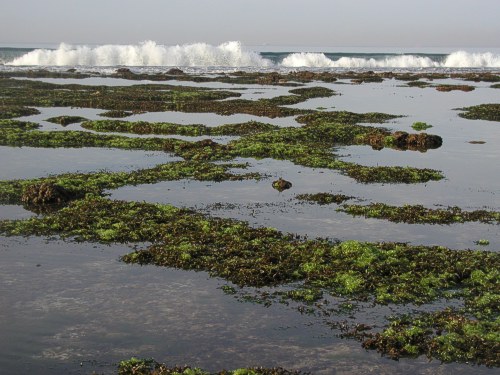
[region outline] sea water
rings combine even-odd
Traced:
[[[392,68],[406,69],[467,68],[500,68],[500,54],[498,49],[480,50],[452,50],[445,48],[436,50],[400,49],[389,48],[351,49],[336,50],[332,48],[282,47],[246,47],[237,41],[226,42],[219,45],[213,45],[205,43],[197,43],[171,46],[161,45],[151,40],[136,45],[101,45],[97,46],[61,44],[54,48],[17,48],[9,47],[0,48],[0,63],[3,69],[15,66],[50,66],[55,67],[68,66],[95,67],[129,66],[138,67],[185,67],[203,69],[213,68],[223,69],[244,68],[253,70],[311,68],[383,69]]]
[[[6,373],[64,374],[116,373],[116,363],[131,356],[150,357],[173,364],[187,363],[213,371],[246,366],[283,366],[321,374],[392,373],[491,374],[496,370],[464,364],[443,364],[423,358],[392,361],[381,357],[375,351],[366,352],[357,341],[339,339],[321,319],[298,314],[295,310],[278,304],[268,307],[239,302],[217,288],[227,283],[201,272],[190,272],[151,266],[131,266],[118,261],[119,256],[132,250],[129,246],[69,242],[29,238],[0,238],[0,332],[0,368]],[[459,249],[476,247],[473,241],[482,238],[490,240],[489,251],[497,251],[500,239],[498,225],[469,223],[446,226],[396,224],[374,219],[352,218],[329,207],[298,203],[293,197],[300,193],[332,192],[355,196],[363,202],[384,202],[390,204],[419,203],[431,207],[458,205],[466,210],[485,209],[498,211],[500,190],[497,161],[500,156],[497,123],[459,118],[455,108],[500,100],[500,92],[482,81],[473,92],[440,93],[432,89],[402,87],[403,82],[388,79],[382,83],[352,85],[315,82],[311,85],[330,87],[340,95],[309,100],[293,107],[309,109],[348,110],[356,112],[377,111],[407,115],[383,125],[395,130],[411,131],[413,121],[425,121],[435,126],[427,132],[443,136],[442,148],[424,153],[354,146],[337,149],[344,160],[369,165],[406,165],[441,169],[447,180],[413,185],[389,184],[360,184],[335,171],[298,167],[287,161],[241,159],[236,161],[250,163],[249,169],[269,174],[271,178],[258,181],[211,183],[184,180],[126,187],[108,192],[112,198],[167,203],[199,209],[212,215],[243,219],[256,226],[272,226],[290,232],[341,239],[410,241],[415,244],[437,244]],[[77,46],[62,45],[49,48],[0,48],[0,71],[43,69],[62,71],[74,66],[80,71],[114,72],[117,66],[129,66],[136,72],[162,72],[174,66],[189,72],[324,70],[407,70],[411,71],[500,70],[498,51],[352,49],[340,51],[331,48],[245,47],[238,43],[227,43],[215,46],[202,43],[180,46],[166,46],[148,42],[139,45]],[[0,179],[37,177],[45,174],[81,170],[126,170],[169,161],[169,156],[151,152],[91,149],[44,149],[2,147]],[[137,115],[136,119],[214,125],[222,119],[211,114],[167,113]],[[76,114],[95,119],[100,111],[80,108],[40,108],[42,114],[23,118],[41,123],[45,131],[59,126],[43,121],[54,115]],[[0,218],[19,219],[33,214],[16,206],[0,206]],[[271,180],[281,176],[294,182],[292,189],[279,193],[272,189]],[[378,308],[362,311],[369,323],[389,313]],[[213,202],[233,203],[235,208],[213,208]],[[116,81],[92,77],[94,84],[108,85]],[[472,140],[485,140],[483,145],[468,144]],[[77,123],[65,129],[81,130]],[[242,85],[254,91],[255,85]]]

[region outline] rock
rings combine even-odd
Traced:
[[[219,144],[218,143],[210,139],[204,139],[199,141],[198,142],[197,140],[196,145],[203,147],[215,147]]]
[[[292,187],[292,183],[283,179],[280,177],[278,180],[274,181],[273,180],[272,187],[275,189],[281,192]]]
[[[74,199],[78,198],[79,195],[61,186],[48,182],[42,182],[42,183],[30,185],[23,192],[21,199],[24,204],[31,205],[60,204],[67,202]]]
[[[168,75],[182,75],[186,74],[180,69],[176,68],[172,68],[170,69],[165,73]]]
[[[130,69],[128,68],[118,68],[116,71],[116,73],[122,73],[120,74],[127,73],[132,73]]]

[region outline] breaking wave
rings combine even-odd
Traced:
[[[493,68],[500,67],[500,55],[489,53],[470,53],[463,51],[458,51],[445,56],[441,61],[437,61],[429,57],[414,55],[403,55],[391,56],[380,58],[341,57],[336,60],[329,58],[323,53],[293,53],[283,59],[282,66],[289,67],[331,68]]]
[[[280,53],[258,53],[243,48],[240,42],[227,42],[216,46],[205,43],[199,43],[171,46],[160,45],[153,41],[147,41],[137,45],[104,45],[95,47],[83,46],[73,46],[63,43],[56,49],[35,49],[11,59],[6,65],[23,66],[116,66],[191,67],[266,68],[365,68],[373,69],[398,68],[418,69],[423,68],[500,68],[500,55],[489,52],[483,53],[474,53],[459,51],[448,54],[401,54],[325,53],[298,52]]]
[[[62,43],[57,50],[37,49],[21,56],[7,64],[12,65],[79,66],[175,66],[203,67],[210,66],[245,67],[250,66],[266,67],[272,65],[271,61],[263,59],[258,53],[243,50],[240,42],[228,42],[215,46],[204,43],[198,43],[179,46],[167,46],[159,45],[153,41],[147,41],[138,45],[104,45],[93,48],[86,46],[79,46],[75,47]]]

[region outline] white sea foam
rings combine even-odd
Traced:
[[[368,68],[372,69],[397,68],[500,68],[500,55],[489,52],[483,53],[471,53],[463,51],[454,52],[438,61],[435,56],[427,56],[406,54],[402,55],[390,55],[373,58],[345,56],[333,59],[323,53],[311,53],[307,52],[291,53],[280,62],[274,63],[255,52],[244,49],[240,42],[228,42],[215,46],[204,43],[200,43],[172,46],[159,45],[153,41],[147,41],[137,45],[104,45],[96,47],[80,46],[73,46],[63,43],[56,50],[44,49],[37,49],[16,58],[6,65],[21,66],[100,66],[173,67],[212,67],[241,68],[245,67],[257,69],[271,68],[275,69],[304,68]]]
[[[281,64],[286,67],[333,68],[495,68],[500,67],[500,55],[489,53],[470,53],[463,51],[454,52],[447,56],[443,62],[434,61],[430,57],[410,55],[389,56],[383,59],[348,57],[342,57],[336,60],[332,60],[322,53],[293,53],[284,58]]]
[[[115,66],[119,65],[130,66],[187,66],[191,67],[198,66],[202,67],[211,66],[238,67],[266,67],[272,65],[270,61],[262,58],[259,54],[243,49],[240,42],[228,42],[215,46],[204,43],[200,43],[172,46],[162,46],[150,40],[137,45],[104,45],[92,48],[87,46],[72,46],[62,43],[57,50],[37,49],[15,59],[8,65],[79,66]]]

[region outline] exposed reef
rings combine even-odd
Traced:
[[[345,205],[338,209],[338,210],[354,216],[363,216],[367,218],[376,218],[388,220],[394,222],[401,222],[413,224],[449,224],[469,222],[480,222],[485,223],[500,224],[500,212],[482,210],[468,211],[464,211],[458,207],[449,207],[445,209],[435,209],[427,208],[421,205],[415,205],[393,206],[382,203],[372,203],[368,205]]]
[[[185,366],[175,366],[171,367],[161,363],[156,362],[154,359],[141,359],[133,357],[129,359],[121,361],[118,366],[118,375],[306,375],[308,374],[297,371],[292,371],[277,367],[273,368],[254,367],[248,368],[242,368],[234,370],[223,370],[216,372],[210,372],[194,367],[183,365]]]
[[[480,120],[496,121],[500,121],[500,104],[484,104],[480,105],[463,108],[459,108],[456,110],[466,111],[458,114],[459,116],[467,119],[475,120],[479,119]]]

